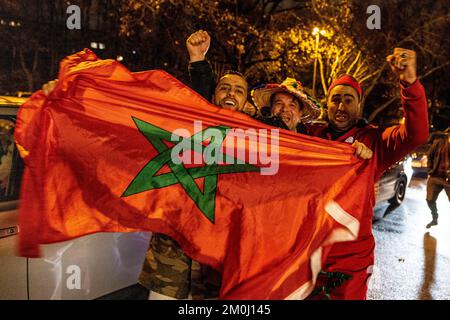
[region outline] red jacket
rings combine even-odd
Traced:
[[[363,143],[374,152],[371,161],[375,162],[373,168],[375,181],[379,179],[385,170],[404,157],[418,146],[428,141],[428,118],[426,97],[424,89],[420,82],[416,81],[413,85],[406,88],[401,85],[401,95],[405,118],[404,124],[381,129],[373,126],[368,126],[361,128],[355,127],[340,137],[336,141],[352,143],[356,140]],[[374,239],[372,233],[372,226],[373,208],[375,204],[375,195],[374,190],[369,198],[369,202],[365,204],[367,214],[361,222],[360,231],[358,237],[355,241],[338,243],[329,248],[328,256],[323,263],[323,269],[332,272],[338,271],[356,276],[361,273],[367,274],[368,268],[374,264]],[[331,136],[327,131],[327,125],[313,125],[308,127],[308,135],[320,137],[331,140]],[[364,291],[364,298],[367,288],[364,283],[359,291]],[[342,298],[361,298],[363,297],[350,295]]]

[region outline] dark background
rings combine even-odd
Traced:
[[[333,78],[345,72],[353,75],[362,82],[364,93],[364,114],[370,121],[382,124],[391,122],[402,117],[397,83],[385,62],[385,58],[396,47],[415,49],[418,54],[418,73],[428,93],[431,129],[445,129],[450,123],[450,43],[447,39],[450,32],[450,5],[448,0],[394,1],[372,0],[295,1],[235,0],[205,1],[193,0],[26,0],[18,1],[0,0],[0,95],[16,95],[18,91],[31,92],[37,90],[46,82],[57,77],[59,61],[64,57],[86,47],[92,49],[101,59],[123,57],[122,63],[132,70],[164,69],[184,82],[188,83],[187,68],[188,58],[185,46],[186,37],[201,28],[211,33],[212,43],[207,57],[218,75],[228,69],[238,70],[246,75],[251,85],[270,82],[281,82],[287,75],[300,80],[306,88],[312,88],[315,62],[317,57],[316,93],[319,99],[324,100],[326,89]],[[81,30],[70,30],[66,27],[67,7],[74,4],[81,8]],[[366,11],[368,6],[375,4],[381,8],[381,30],[369,30],[365,23],[370,15]],[[326,31],[326,35],[320,35],[318,47],[312,31],[315,27]],[[100,43],[104,45],[103,49],[98,48]]]

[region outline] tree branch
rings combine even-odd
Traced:
[[[377,115],[387,107],[393,103],[394,101],[398,99],[398,96],[395,96],[374,111],[372,113],[369,117],[368,120],[370,122],[374,120]]]
[[[438,23],[440,19],[441,20],[445,21],[450,20],[450,12],[449,14],[442,16],[440,16],[436,18],[429,21],[423,25],[417,28],[411,33],[406,37],[404,39],[397,43],[397,47],[401,47],[405,42],[412,40],[414,35],[421,30],[423,30],[429,26]]]
[[[282,54],[275,58],[265,58],[257,60],[250,61],[250,62],[245,64],[245,67],[248,68],[254,65],[259,63],[270,62],[277,61],[281,59],[285,54],[286,53],[282,53]]]
[[[20,59],[19,60],[22,68],[25,73],[28,74],[29,72],[28,68],[27,68],[23,52],[22,48],[19,47],[18,50],[19,51],[19,55]]]
[[[326,96],[328,92],[327,87],[325,80],[324,71],[324,66],[321,55],[319,55],[318,59],[319,63],[319,67],[320,71],[321,81],[324,94]]]
[[[366,99],[374,88],[378,82],[379,78],[380,79],[383,72],[387,65],[387,64],[388,63],[384,62],[381,68],[375,71],[373,74],[376,74],[376,76],[373,80],[371,84],[365,91],[365,93],[361,102],[361,106],[364,107],[364,104]]]
[[[361,51],[359,51],[357,55],[349,67],[347,68],[346,73],[349,74],[350,74],[351,70],[357,62],[359,59],[361,55]]]
[[[273,13],[273,15],[277,15],[288,11],[289,12],[290,12],[298,10],[302,10],[310,7],[309,3],[304,3],[300,5],[294,7],[288,8],[277,10],[277,11]]]
[[[33,59],[32,72],[35,72],[37,68],[38,58],[38,52],[40,52],[36,49],[35,51],[34,49],[34,55]]]
[[[362,83],[372,77],[378,72],[379,72],[377,69],[376,71],[366,76],[359,80],[360,83]]]
[[[427,77],[433,73],[434,72],[445,67],[445,66],[450,65],[450,61],[447,62],[430,70],[426,73],[425,74],[418,77],[420,79],[426,78]]]

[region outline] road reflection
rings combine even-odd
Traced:
[[[450,300],[450,214],[450,203],[444,192],[440,196],[437,202],[440,213],[441,211],[439,225],[426,230],[426,226],[430,219],[430,211],[426,202],[426,179],[413,177],[406,193],[405,201],[398,207],[389,206],[388,202],[380,203],[375,209],[375,215],[373,223],[373,232],[376,240],[375,257],[375,269],[368,292],[368,299],[391,300]]]
[[[431,236],[429,232],[424,233],[423,242],[424,264],[424,275],[420,295],[417,299],[424,300],[434,300],[430,289],[434,283],[435,271],[436,250],[437,244],[437,239]]]

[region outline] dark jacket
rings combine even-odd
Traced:
[[[450,172],[450,164],[449,166],[450,158],[450,149],[447,137],[443,137],[438,139],[435,139],[430,149],[428,156],[428,162],[429,172],[430,176],[434,176],[446,178],[449,178]]]
[[[212,98],[215,90],[216,82],[214,73],[208,61],[205,60],[196,62],[189,63],[188,69],[190,78],[190,87],[209,101],[212,102]]]

